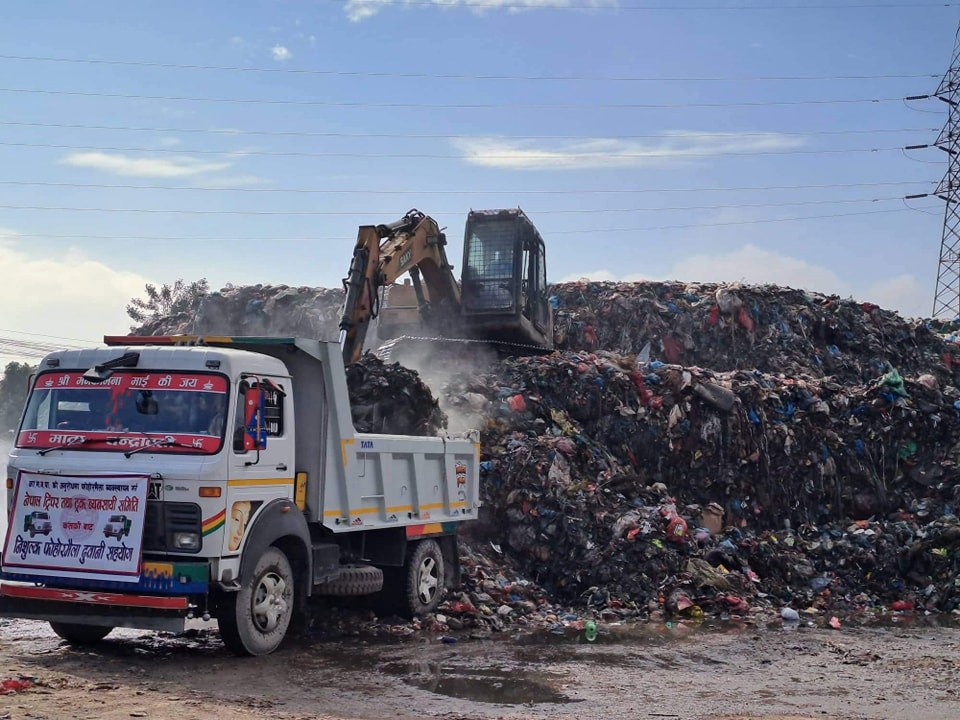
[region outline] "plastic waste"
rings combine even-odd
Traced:
[[[33,682],[29,680],[19,679],[5,679],[0,681],[0,694],[12,694],[24,691],[32,687]]]
[[[794,609],[789,607],[785,607],[781,609],[781,618],[786,622],[791,623],[800,621],[800,616],[798,612]]]

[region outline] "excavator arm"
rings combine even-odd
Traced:
[[[344,282],[346,297],[339,325],[341,346],[345,365],[357,361],[361,356],[370,321],[378,316],[381,290],[406,273],[410,273],[424,323],[440,332],[444,328],[448,331],[458,326],[461,309],[461,290],[446,256],[446,238],[434,219],[413,208],[397,222],[386,225],[360,226],[348,275]],[[428,293],[422,291],[425,283]]]

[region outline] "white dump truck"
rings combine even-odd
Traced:
[[[8,520],[0,568],[0,616],[43,619],[64,639],[76,644],[100,641],[114,626],[182,631],[188,618],[216,619],[225,644],[235,652],[260,656],[276,649],[311,595],[378,595],[409,616],[435,610],[443,590],[459,581],[457,528],[477,515],[479,447],[476,436],[422,437],[358,433],[354,430],[339,344],[292,338],[105,337],[105,348],[53,352],[40,362],[8,462],[6,479]],[[49,532],[38,536],[36,531],[41,515],[49,518]]]

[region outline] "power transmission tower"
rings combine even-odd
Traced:
[[[958,28],[950,66],[934,95],[948,105],[948,118],[934,145],[948,154],[948,168],[935,193],[945,201],[944,219],[933,311],[933,317],[960,318],[960,26]]]

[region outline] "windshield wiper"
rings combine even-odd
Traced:
[[[60,444],[39,450],[37,454],[42,456],[54,450],[64,449],[81,446],[86,444],[98,442],[107,442],[107,443],[120,441],[123,438],[110,436],[112,437],[100,438],[84,437],[78,440]]]
[[[197,450],[202,449],[196,447],[193,445],[173,440],[161,440],[161,441],[147,445],[124,452],[125,457],[129,458],[133,455],[143,451],[163,447],[180,447],[193,450]]]

